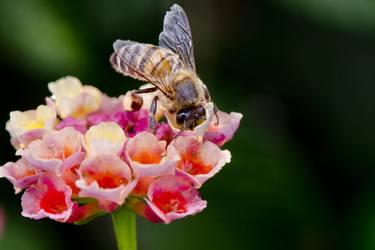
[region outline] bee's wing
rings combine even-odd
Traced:
[[[174,72],[182,67],[182,64],[178,57],[175,53],[168,49],[149,44],[145,44],[127,40],[118,40],[113,44],[114,52],[111,56],[110,61],[113,68],[118,72],[139,80],[151,83],[165,94],[170,93],[170,87],[168,81],[168,77],[170,73]]]
[[[178,54],[185,65],[195,72],[195,63],[194,58],[192,36],[190,27],[188,19],[186,14],[180,5],[174,4],[171,8],[171,10],[167,12],[164,19],[164,23],[163,30],[159,36],[159,45],[162,47],[167,48],[173,51]]]

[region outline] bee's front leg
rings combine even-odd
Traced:
[[[157,108],[157,106],[158,96],[155,96],[152,101],[150,108],[149,117],[149,125],[152,132],[153,133],[155,134],[156,132],[156,121],[155,116]]]

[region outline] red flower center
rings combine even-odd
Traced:
[[[188,154],[181,155],[181,159],[177,166],[177,168],[189,174],[194,175],[205,174],[209,173],[212,169],[213,167],[209,164],[205,164],[202,160],[197,154],[198,153],[186,153]]]
[[[153,203],[161,210],[165,213],[173,212],[182,213],[186,212],[187,211],[186,204],[187,206],[187,201],[185,197],[179,192],[175,192],[168,191],[164,192],[156,192],[153,197]]]
[[[40,208],[44,209],[47,213],[55,214],[59,214],[65,211],[68,207],[65,199],[65,195],[63,191],[58,191],[57,189],[53,188],[48,188],[47,191],[41,199],[40,202]]]

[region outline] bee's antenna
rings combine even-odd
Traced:
[[[182,129],[173,137],[172,141],[175,140],[179,135],[180,137],[180,134],[184,131],[186,130],[184,129]]]
[[[181,129],[173,138],[173,140],[177,138],[177,137],[181,135],[181,133],[185,131],[186,129],[187,131],[189,127],[192,122],[192,120],[189,120],[188,122],[185,120]]]

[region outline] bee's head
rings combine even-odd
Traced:
[[[186,129],[192,130],[197,126],[201,124],[206,121],[206,112],[205,108],[201,105],[200,105],[192,107],[186,108],[184,108],[179,110],[176,115],[176,123],[180,126],[185,130]]]

